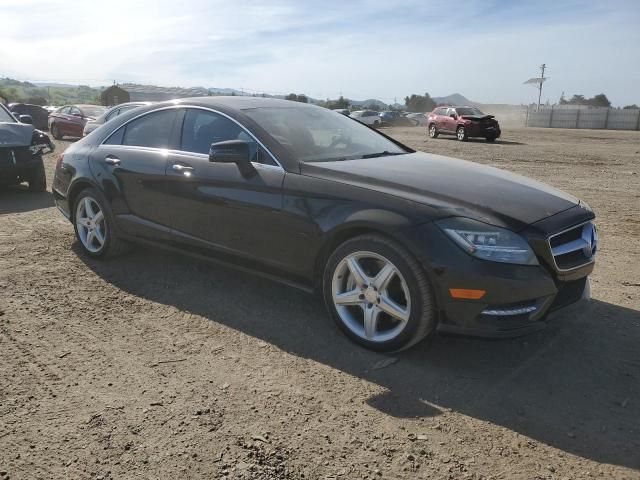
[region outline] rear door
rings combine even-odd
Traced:
[[[84,125],[86,121],[81,111],[78,107],[72,106],[70,109],[70,113],[68,116],[68,135],[78,137],[82,137]]]
[[[110,197],[117,223],[126,233],[158,241],[168,240],[169,224],[166,201],[166,167],[168,160],[168,150],[176,146],[177,133],[176,128],[178,108],[173,107],[150,112],[132,120],[118,129],[93,151],[90,162],[92,172],[102,184],[103,189]]]
[[[231,254],[278,266],[274,251],[282,242],[279,225],[281,225],[282,188],[285,172],[252,135],[235,121],[223,114],[209,110],[188,107],[184,113],[179,151],[171,152],[167,170],[167,206],[171,219],[174,241],[187,247],[210,255]],[[246,177],[241,174],[236,164],[209,161],[209,150],[211,143],[237,139],[248,141],[255,171],[254,175]]]
[[[446,107],[441,107],[437,109],[436,110],[436,125],[438,129],[438,131],[443,132],[447,131],[446,115],[447,109]]]

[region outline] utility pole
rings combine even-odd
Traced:
[[[543,63],[540,67],[541,71],[541,77],[539,85],[539,95],[537,107],[537,111],[539,111],[539,109],[541,101],[541,95],[544,81],[544,77],[546,66],[547,65]]]

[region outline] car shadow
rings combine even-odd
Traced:
[[[446,415],[452,410],[474,418],[501,426],[569,453],[593,460],[640,469],[640,354],[640,312],[597,300],[572,306],[552,316],[548,329],[519,339],[494,340],[438,335],[406,352],[392,355],[395,362],[383,368],[375,364],[389,357],[357,347],[340,333],[331,322],[319,298],[257,276],[154,249],[139,249],[128,255],[108,262],[98,261],[83,255],[77,242],[74,249],[93,271],[123,291],[200,316],[270,343],[292,354],[319,362],[386,388],[386,393],[368,398],[368,405],[396,418],[441,417],[446,427]]]
[[[27,212],[40,209],[48,208],[54,206],[54,199],[51,192],[29,192],[27,185],[18,185],[14,186],[0,187],[0,215],[14,213]]]
[[[521,142],[497,139],[493,142],[488,142],[483,138],[468,138],[466,143],[480,143],[488,145],[510,145],[508,146],[517,145],[528,145]],[[454,136],[444,136],[440,135],[437,140],[446,140],[458,142],[457,138]]]

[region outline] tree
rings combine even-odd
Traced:
[[[587,98],[583,95],[574,94],[570,100],[565,100],[562,96],[560,100],[560,105],[584,105],[598,107],[610,107],[611,103],[605,94],[601,93],[591,98]]]
[[[410,96],[405,97],[405,103],[407,111],[419,113],[423,113],[432,111],[436,105],[435,101],[434,101],[427,92],[424,96],[420,95],[413,94],[409,97]]]
[[[351,105],[350,101],[342,96],[341,96],[336,100],[332,100],[328,99],[325,101],[318,102],[318,105],[324,107],[328,109],[348,109]]]
[[[293,93],[289,93],[285,98],[285,100],[295,101],[298,102],[305,103],[309,103],[308,97],[306,95],[302,94],[298,95]]]
[[[640,107],[638,105],[634,104],[630,105],[627,105],[622,108],[624,109],[640,109]],[[1,91],[0,94],[1,96]]]

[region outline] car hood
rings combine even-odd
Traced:
[[[12,147],[27,146],[31,145],[31,142],[34,129],[33,125],[18,123],[0,123],[0,148],[7,147]]]
[[[517,231],[530,224],[578,205],[578,199],[548,185],[495,168],[468,161],[419,152],[409,154],[363,159],[329,162],[301,162],[301,174],[349,184],[399,197],[432,207],[439,218],[450,216],[465,216]]]

